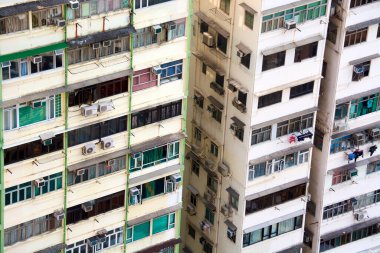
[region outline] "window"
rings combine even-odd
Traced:
[[[27,58],[19,59],[8,62],[2,62],[2,76],[3,80],[6,80],[20,77],[29,75],[40,72],[62,67],[62,54],[55,54],[54,52],[45,53]],[[33,59],[37,57],[41,57],[41,62],[37,63],[33,63]]]
[[[100,48],[94,49],[92,44],[83,46],[83,47],[68,50],[68,64],[71,65],[78,63],[85,62],[106,57],[112,55],[123,52],[129,51],[129,36],[113,40],[110,40],[110,46],[106,47],[101,46]]]
[[[203,245],[203,251],[206,253],[212,253],[213,251],[213,246],[207,242],[206,241]]]
[[[351,179],[350,175],[349,170],[345,170],[341,171],[334,171],[333,174],[332,181],[332,185],[334,185],[342,183],[346,181],[351,180]]]
[[[259,97],[258,102],[258,108],[262,108],[268,106],[278,103],[280,103],[282,100],[282,91],[276,91],[278,92],[270,93],[270,94]]]
[[[352,135],[349,135],[345,136],[331,140],[330,152],[331,154],[343,151],[350,149],[353,145],[352,140]]]
[[[310,3],[306,5],[298,6],[297,7],[284,10],[268,15],[264,16],[262,19],[262,26],[261,31],[262,33],[283,28],[286,21],[294,20],[298,24],[303,23],[310,20],[314,20],[326,15],[327,0],[322,0],[316,2]]]
[[[377,38],[379,38],[380,36],[380,23],[378,26],[377,34]]]
[[[151,27],[144,27],[146,28],[141,28],[136,30],[136,34],[134,36],[134,48],[146,47],[147,46],[154,44],[158,42],[158,35],[152,32],[152,31]]]
[[[129,7],[129,1],[123,0],[96,0],[98,1],[81,2],[80,5],[79,9],[75,9],[67,8],[67,15],[69,20],[88,17],[92,15],[95,15],[120,9]]]
[[[352,210],[352,205],[351,200],[346,200],[341,202],[340,202],[324,207],[323,212],[323,219],[328,219],[341,214],[348,212]]]
[[[262,163],[254,165],[250,165],[249,167],[248,180],[251,181],[255,178],[256,178],[267,175],[266,174],[266,162]]]
[[[235,122],[231,124],[230,128],[232,131],[234,136],[238,138],[241,141],[243,141],[244,137],[244,126],[243,126],[239,124],[234,121]]]
[[[88,86],[83,88],[77,89],[74,91],[69,93],[69,107],[76,106],[80,106],[84,104],[90,105],[100,99],[108,97],[127,92],[128,90],[128,77],[124,77],[122,78],[113,80],[96,84],[97,85]]]
[[[251,200],[247,200],[246,203],[246,209],[245,213],[246,215],[275,206],[279,205],[292,200],[296,199],[300,197],[305,196],[306,192],[306,184],[301,184],[296,186],[289,188],[261,197]]]
[[[193,160],[192,161],[192,171],[195,175],[199,176],[199,171],[200,165],[196,162]]]
[[[29,182],[11,187],[5,189],[5,205],[9,205],[12,204],[28,199],[32,198],[32,194],[33,182]]]
[[[229,204],[236,210],[238,210],[239,202],[239,195],[235,194],[231,194],[230,192],[229,197]]]
[[[244,14],[244,24],[249,28],[252,30],[253,29],[254,19],[254,15],[250,13],[247,11],[245,11]]]
[[[63,134],[59,134],[52,138],[52,144],[44,146],[40,139],[38,140],[17,146],[5,149],[4,153],[4,165],[6,165],[22,161],[28,159],[37,157],[46,154],[58,151],[63,149]]]
[[[61,116],[61,94],[52,96],[38,100],[35,100],[27,103],[19,104],[9,108],[4,108],[4,130],[11,130],[27,126],[52,119],[56,117]]]
[[[191,237],[194,239],[195,239],[195,229],[190,225],[188,225],[188,233],[190,236]]]
[[[263,56],[263,60],[262,71],[264,71],[279,67],[284,66],[285,62],[286,51],[280,51],[282,52],[272,54],[270,55],[265,55]]]
[[[375,173],[376,172],[380,171],[380,161],[376,161],[376,162],[371,163],[367,165],[367,174]]]
[[[179,60],[163,64],[161,64],[161,71],[160,80],[160,84],[162,84],[177,80],[182,79],[182,75],[183,59]]]
[[[215,143],[211,142],[210,147],[211,145],[210,153],[216,157],[218,157],[218,147]]]
[[[134,113],[132,115],[132,129],[133,129],[161,121],[181,115],[182,104],[181,100],[165,104],[155,107]]]
[[[197,196],[195,194],[191,193],[190,194],[190,202],[195,208],[197,204]]]
[[[127,129],[127,116],[124,116],[117,118],[99,123],[98,123],[77,129],[69,131],[68,134],[68,146],[70,147],[91,141],[126,131]]]
[[[280,222],[248,233],[244,233],[243,236],[243,247],[246,247],[251,245],[280,235],[288,232],[293,231],[302,227],[303,215],[285,220]]]
[[[368,4],[373,3],[374,3],[378,0],[351,0],[350,4],[350,8],[353,8]]]
[[[200,108],[203,109],[204,101],[204,97],[200,94],[197,92],[195,92],[193,99],[194,99],[194,103]]]
[[[145,89],[152,87],[157,86],[157,75],[153,74],[150,67],[146,69],[141,70],[137,71],[134,71],[133,76],[133,86],[132,88],[133,92]]]
[[[220,34],[218,32],[217,39],[217,43],[216,47],[222,52],[225,54],[227,53],[227,38],[226,38]]]
[[[271,126],[267,126],[259,129],[252,130],[251,143],[251,145],[257,144],[263,142],[270,140],[271,140],[271,134],[272,128]]]
[[[368,61],[360,64],[358,64],[353,66],[352,82],[353,81],[360,81],[362,77],[369,76],[370,67],[371,63],[372,62]]]
[[[170,161],[179,157],[179,141],[175,142],[169,143],[150,149],[149,149],[139,153],[135,153],[132,157],[130,161],[130,172],[133,172],[144,169],[163,163]]]
[[[196,142],[201,142],[202,138],[202,132],[199,128],[195,127],[194,130],[194,138]]]
[[[202,63],[202,72],[203,74],[207,74],[207,66],[203,61]]]
[[[212,118],[214,118],[217,122],[221,123],[222,115],[222,111],[218,109],[214,106],[213,105],[212,115],[211,113]]]
[[[219,8],[224,12],[229,15],[230,11],[230,0],[220,0],[220,3]]]
[[[353,100],[350,101],[349,118],[351,119],[372,113],[377,111],[380,109],[380,105],[379,101],[380,93],[377,93],[372,95]]]
[[[165,231],[169,229],[174,228],[175,224],[175,213],[171,213],[153,219],[152,226],[152,235]]]
[[[68,186],[73,185],[88,181],[97,178],[105,176],[124,169],[126,168],[126,156],[120,157],[105,161],[89,166],[72,171],[68,171]]]
[[[215,176],[208,173],[207,178],[207,184],[208,188],[215,192],[217,192],[218,186],[218,180]]]
[[[43,9],[38,11],[33,11],[32,14],[32,27],[35,28],[43,26],[53,25],[57,24],[55,22],[56,19],[62,19],[62,6],[55,6],[55,7]]]
[[[314,57],[317,55],[318,46],[318,42],[314,42],[314,43],[309,44],[298,47],[295,48],[295,53],[294,62],[301,62],[302,60]]]
[[[169,41],[185,36],[185,19],[181,20],[177,20],[172,22],[170,22],[164,25],[166,34],[167,36],[167,41]]]
[[[324,252],[349,243],[365,238],[378,234],[380,231],[378,224],[374,224],[363,228],[357,229],[351,232],[343,233],[342,235],[332,238],[324,240],[321,240],[320,245],[320,252]]]
[[[364,28],[348,32],[346,32],[344,44],[344,48],[345,47],[361,43],[366,41],[367,39],[368,27],[367,27],[365,28]]]
[[[125,191],[121,191],[104,197],[93,200],[92,210],[86,213],[82,208],[82,204],[77,205],[71,207],[67,209],[67,224],[73,224],[83,220],[86,220],[97,215],[119,208],[124,206]]]
[[[348,109],[349,104],[347,103],[343,104],[341,104],[337,105],[335,111],[334,120],[339,120],[344,118],[347,117]]]
[[[205,209],[205,219],[211,223],[212,224],[214,224],[214,214],[215,216],[214,212],[207,207]]]
[[[29,17],[28,13],[21,13],[21,14],[14,16],[0,18],[0,35],[3,34],[13,33],[16,32],[26,30],[29,28]]]
[[[127,235],[127,243],[130,242],[139,240],[147,237],[150,236],[150,220],[145,222],[134,226],[127,229],[127,230],[131,230],[132,237],[130,238],[129,239]],[[127,232],[128,234],[128,231]]]
[[[276,136],[277,138],[286,135],[296,132],[302,132],[302,130],[304,130],[313,126],[314,114],[312,113],[310,114],[304,115],[300,117],[298,117],[288,120],[277,123],[277,131]]]
[[[250,68],[250,64],[251,54],[248,54],[244,55],[242,58],[241,56],[240,63],[248,69]]]
[[[54,214],[49,214],[51,215],[46,215],[33,220],[22,223],[4,230],[4,246],[9,246],[21,241],[25,241],[29,238],[42,234],[49,231],[52,231],[62,226],[62,222],[57,220],[54,216]]]
[[[135,3],[135,9],[143,8],[158,4],[159,4],[171,1],[173,0],[136,0]]]

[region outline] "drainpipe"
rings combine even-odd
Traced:
[[[4,141],[3,117],[4,109],[0,107],[0,167],[1,171],[0,178],[0,253],[4,253],[4,217],[5,197],[4,176],[5,176],[4,163],[4,151],[3,147]],[[3,89],[2,82],[2,71],[0,71],[0,101],[2,101],[2,93]]]
[[[123,252],[126,253],[127,247],[127,235],[128,217],[129,197],[128,199],[129,189],[129,177],[130,173],[129,170],[131,155],[129,152],[126,156],[126,177],[125,200],[125,215],[124,234],[123,239],[124,247]],[[127,129],[127,133],[128,135],[127,146],[129,150],[131,146],[131,127],[132,113],[131,115],[132,109],[132,97],[133,71],[128,80],[129,80],[128,85],[128,90],[129,94],[128,99],[128,104]],[[129,69],[133,70],[133,55],[134,35],[132,32],[130,35],[130,62]],[[130,25],[134,26],[134,1],[131,1]]]
[[[68,85],[68,48],[64,49],[65,54],[64,61],[65,67],[64,72],[65,70],[65,85],[66,91],[64,95],[64,106],[65,110],[64,115],[65,119],[65,123],[64,142],[63,140],[64,146],[64,200],[64,211],[65,215],[63,221],[63,244],[66,244],[67,236],[67,208],[68,180],[67,182],[68,174],[68,131],[67,133],[68,127],[68,91],[67,93]],[[64,5],[64,18],[67,24],[67,5]],[[67,25],[64,28],[64,41],[67,42]],[[61,252],[63,253],[65,252],[64,248]]]

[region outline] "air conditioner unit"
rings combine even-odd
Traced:
[[[93,50],[98,49],[101,47],[101,43],[97,42],[99,43],[93,43],[92,45],[92,49],[95,49]]]
[[[192,204],[188,204],[187,207],[187,211],[189,215],[195,215],[196,213],[196,209]]]
[[[115,108],[112,102],[100,102],[99,105],[98,109],[100,113],[110,111],[115,109]]]
[[[177,184],[181,182],[181,176],[178,172],[178,174],[171,175],[170,178],[173,182]]]
[[[69,2],[71,10],[72,9],[79,9],[79,1],[77,0],[70,0]]]
[[[205,162],[205,167],[211,170],[214,170],[214,162],[212,160],[208,159],[206,159]]]
[[[93,210],[94,201],[89,201],[87,202],[83,203],[82,202],[81,207],[84,212],[89,212]]]
[[[363,74],[364,72],[364,67],[362,66],[353,66],[353,70],[355,74]]]
[[[66,21],[61,19],[56,19],[55,22],[56,26],[60,27],[64,27],[66,25]]]
[[[96,105],[92,105],[90,106],[85,106],[81,108],[81,112],[82,116],[88,117],[89,116],[97,115],[98,111],[98,106]]]
[[[110,167],[115,165],[115,160],[113,159],[109,160],[106,161],[106,166]]]
[[[355,142],[355,145],[359,145],[358,146],[366,144],[365,143],[365,135],[362,133],[355,133],[357,134],[353,134],[353,138]]]
[[[43,62],[42,61],[42,56],[36,56],[32,58],[32,62],[35,64]]]
[[[231,123],[230,125],[230,129],[234,132],[238,131],[239,127],[235,124],[237,123]]]
[[[140,195],[140,191],[137,187],[133,187],[129,189],[130,196],[136,196]]]
[[[351,178],[353,178],[357,176],[358,176],[358,170],[356,169],[351,169],[348,171]]]
[[[162,72],[162,70],[160,66],[154,66],[153,68],[152,66],[151,72],[156,75],[160,75]]]
[[[177,26],[175,23],[171,22],[169,23],[168,23],[165,25],[166,29],[172,31],[170,30],[174,30],[178,27]]]
[[[133,187],[129,189],[129,204],[132,205],[136,205],[140,203],[139,199],[140,195],[140,191],[137,187]]]
[[[103,229],[99,231],[96,233],[97,241],[98,239],[98,244],[101,243],[107,242],[106,241],[107,238],[106,235],[108,231],[105,229]]]
[[[93,143],[90,143],[86,144],[86,145],[82,147],[82,154],[85,155],[91,154],[95,153],[95,144]]]
[[[242,51],[238,50],[237,52],[237,56],[240,58],[244,57],[245,55]]]
[[[366,210],[361,210],[357,211],[354,215],[355,219],[358,221],[362,221],[368,217],[367,212]]]
[[[210,224],[205,220],[204,220],[200,222],[200,228],[203,232],[204,231],[210,228]]]
[[[1,64],[3,69],[4,68],[11,66],[11,62],[9,61],[5,61],[7,62],[2,62]]]
[[[35,108],[39,108],[43,105],[43,101],[39,100],[34,100],[36,101],[32,101],[28,103],[30,106],[30,107]]]
[[[236,232],[229,227],[227,229],[227,237],[231,239],[233,239],[235,237],[236,233]]]
[[[48,139],[46,139],[42,141],[42,143],[44,146],[48,146],[52,144],[53,142],[52,138]]]
[[[224,177],[229,176],[229,167],[223,163],[220,163],[218,167],[218,170]]]
[[[158,34],[162,32],[162,27],[159,25],[155,25],[153,26],[152,27],[152,32],[154,32],[154,34]]]
[[[286,21],[285,22],[285,29],[289,30],[294,29],[298,28],[297,27],[297,24],[295,20],[288,20]]]
[[[164,191],[167,193],[174,192],[176,189],[175,184],[172,180],[168,179],[170,180],[166,180],[165,185],[166,190]]]
[[[84,169],[80,169],[76,171],[76,175],[79,176],[84,175],[86,170]]]
[[[307,195],[307,200],[308,202],[311,201],[311,194],[309,192]]]
[[[114,140],[110,137],[106,137],[108,138],[102,138],[101,141],[101,148],[104,150],[114,147]]]
[[[232,210],[230,206],[226,204],[222,206],[221,209],[221,213],[226,217],[230,217],[232,213]]]
[[[39,188],[40,187],[46,186],[45,185],[46,181],[42,178],[40,178],[35,180],[34,181],[34,185]]]
[[[58,49],[54,51],[55,55],[63,55],[64,51],[63,49]]]
[[[369,133],[372,138],[376,138],[380,136],[380,128],[372,128],[374,129],[370,129]]]
[[[133,153],[132,156],[132,158],[136,159],[141,157],[142,153],[140,152],[136,152],[138,153]]]
[[[214,105],[210,104],[209,106],[208,104],[207,111],[211,113],[215,112],[216,109]]]
[[[204,99],[201,95],[194,95],[193,99],[197,102],[195,103],[202,103]]]
[[[63,220],[64,216],[65,216],[64,211],[63,209],[59,209],[61,210],[57,210],[54,212],[54,216],[58,221]]]
[[[205,192],[204,195],[204,199],[208,202],[213,202],[213,198],[212,194],[208,193],[210,192]]]
[[[214,39],[212,35],[206,32],[203,33],[202,42],[209,47],[213,47],[214,45]]]
[[[111,45],[111,41],[109,40],[107,41],[103,41],[102,46],[105,47],[110,47]]]

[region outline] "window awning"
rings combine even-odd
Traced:
[[[235,231],[237,230],[237,228],[231,221],[227,219],[224,223],[232,230]]]
[[[223,104],[221,103],[216,99],[212,96],[209,96],[207,97],[211,103],[212,104],[217,108],[220,110],[223,110],[224,108]]]
[[[161,250],[175,245],[180,243],[183,241],[179,238],[175,238],[177,239],[171,239],[162,243],[158,244],[155,245],[144,249],[136,252],[137,253],[148,253],[157,252],[161,252]]]
[[[19,4],[14,5],[1,8],[0,9],[0,18],[16,15],[30,11],[36,11],[45,8],[57,5],[66,4],[68,3],[68,0],[45,0],[43,1],[37,1]]]
[[[128,35],[136,32],[135,28],[130,24],[126,27],[125,27],[113,30],[109,30],[107,31],[89,35],[78,38],[73,39],[68,41],[68,44],[70,48],[77,48],[98,42],[117,39]]]
[[[243,128],[245,127],[245,123],[238,119],[238,118],[234,116],[230,118],[232,119],[230,120],[234,121],[235,124],[240,127]]]
[[[259,198],[279,191],[293,187],[299,185],[309,182],[307,177],[296,180],[286,183],[266,190],[249,195],[244,198],[247,200],[247,201]]]
[[[194,14],[204,22],[206,23],[213,29],[218,33],[222,35],[223,37],[228,38],[230,35],[228,31],[227,31],[213,20],[205,14],[203,12],[199,11],[195,13]]]
[[[380,57],[380,55],[378,52],[377,54],[373,54],[359,59],[354,60],[349,62],[349,65],[355,65],[360,64],[365,62],[370,61],[379,57]]]
[[[183,204],[179,203],[175,205],[167,208],[161,209],[155,212],[147,214],[137,218],[130,220],[128,220],[128,226],[133,226],[144,222],[155,218],[169,213],[172,212],[174,212],[181,209]]]
[[[258,12],[256,11],[251,7],[244,2],[239,4],[244,10],[253,15],[254,15]]]
[[[164,169],[157,170],[135,177],[129,179],[129,185],[136,185],[145,183],[151,181],[153,177],[154,178],[164,177],[164,176],[172,174],[178,172],[180,169],[181,165],[177,164],[178,165],[173,165],[168,167],[162,168]]]
[[[235,191],[232,187],[228,187],[226,190],[228,193],[236,198],[239,198],[239,193]]]
[[[235,46],[237,47],[237,48],[246,55],[250,54],[252,52],[251,49],[250,49],[245,45],[241,42]]]
[[[42,250],[37,251],[34,253],[44,253],[59,252],[67,247],[66,246],[66,245],[62,243],[52,246],[49,247]]]
[[[282,150],[257,158],[250,160],[249,164],[252,165],[258,164],[270,160],[274,159],[293,153],[308,149],[312,147],[313,147],[313,143],[305,143],[294,147],[290,147],[286,149]]]
[[[243,233],[249,233],[262,228],[265,227],[278,223],[285,220],[305,214],[306,210],[302,209],[280,217],[275,218],[271,220],[254,226],[247,228],[243,230]]]
[[[214,63],[209,60],[205,57],[199,52],[192,52],[192,54],[206,65],[216,72],[217,73],[222,76],[226,75],[225,74],[224,70],[218,66]]]
[[[318,34],[311,37],[298,41],[285,44],[267,49],[262,50],[262,54],[265,56],[277,53],[283,51],[309,44],[319,41],[324,39],[324,37],[320,34]]]
[[[48,133],[44,133],[40,135],[39,136],[42,141],[44,141],[55,137],[55,134],[52,132],[46,132]]]
[[[136,153],[141,152],[145,150],[157,147],[163,145],[167,143],[172,142],[179,140],[180,140],[186,137],[184,133],[182,132],[178,132],[180,133],[175,133],[163,136],[158,137],[154,139],[144,142],[140,144],[134,145],[131,148],[131,153]]]
[[[186,186],[186,187],[192,194],[197,195],[199,194],[199,191],[193,186],[189,184],[189,185]]]
[[[350,32],[360,29],[368,27],[368,26],[380,23],[380,18],[376,18],[374,19],[368,20],[364,22],[360,23],[350,26],[346,27],[346,31],[349,32]]]
[[[380,222],[380,217],[376,217],[378,218],[371,219],[357,224],[338,230],[324,235],[321,235],[321,240],[324,241],[335,238],[336,237],[353,232],[353,231],[361,229],[378,223]]]

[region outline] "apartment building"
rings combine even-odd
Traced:
[[[183,198],[182,251],[186,253],[259,252],[267,253],[304,252],[310,245],[310,233],[304,233],[306,210],[310,208],[309,179],[317,110],[330,5],[330,1],[324,0],[279,1],[229,0],[206,1],[194,0],[193,4],[192,43],[188,112],[188,134],[186,154]]]
[[[332,2],[325,54],[325,77],[322,81],[318,115],[312,164],[310,189],[314,211],[307,215],[307,227],[312,235],[312,248],[307,252],[329,252],[333,253],[350,252],[380,252],[380,208],[378,204],[380,200],[380,154],[378,149],[380,132],[379,76],[380,68],[380,1],[343,0]]]
[[[0,1],[0,120],[0,167],[0,253],[40,253],[151,252],[170,253],[179,251],[183,168],[185,142],[188,50],[187,36],[188,0],[71,0],[13,1]]]

